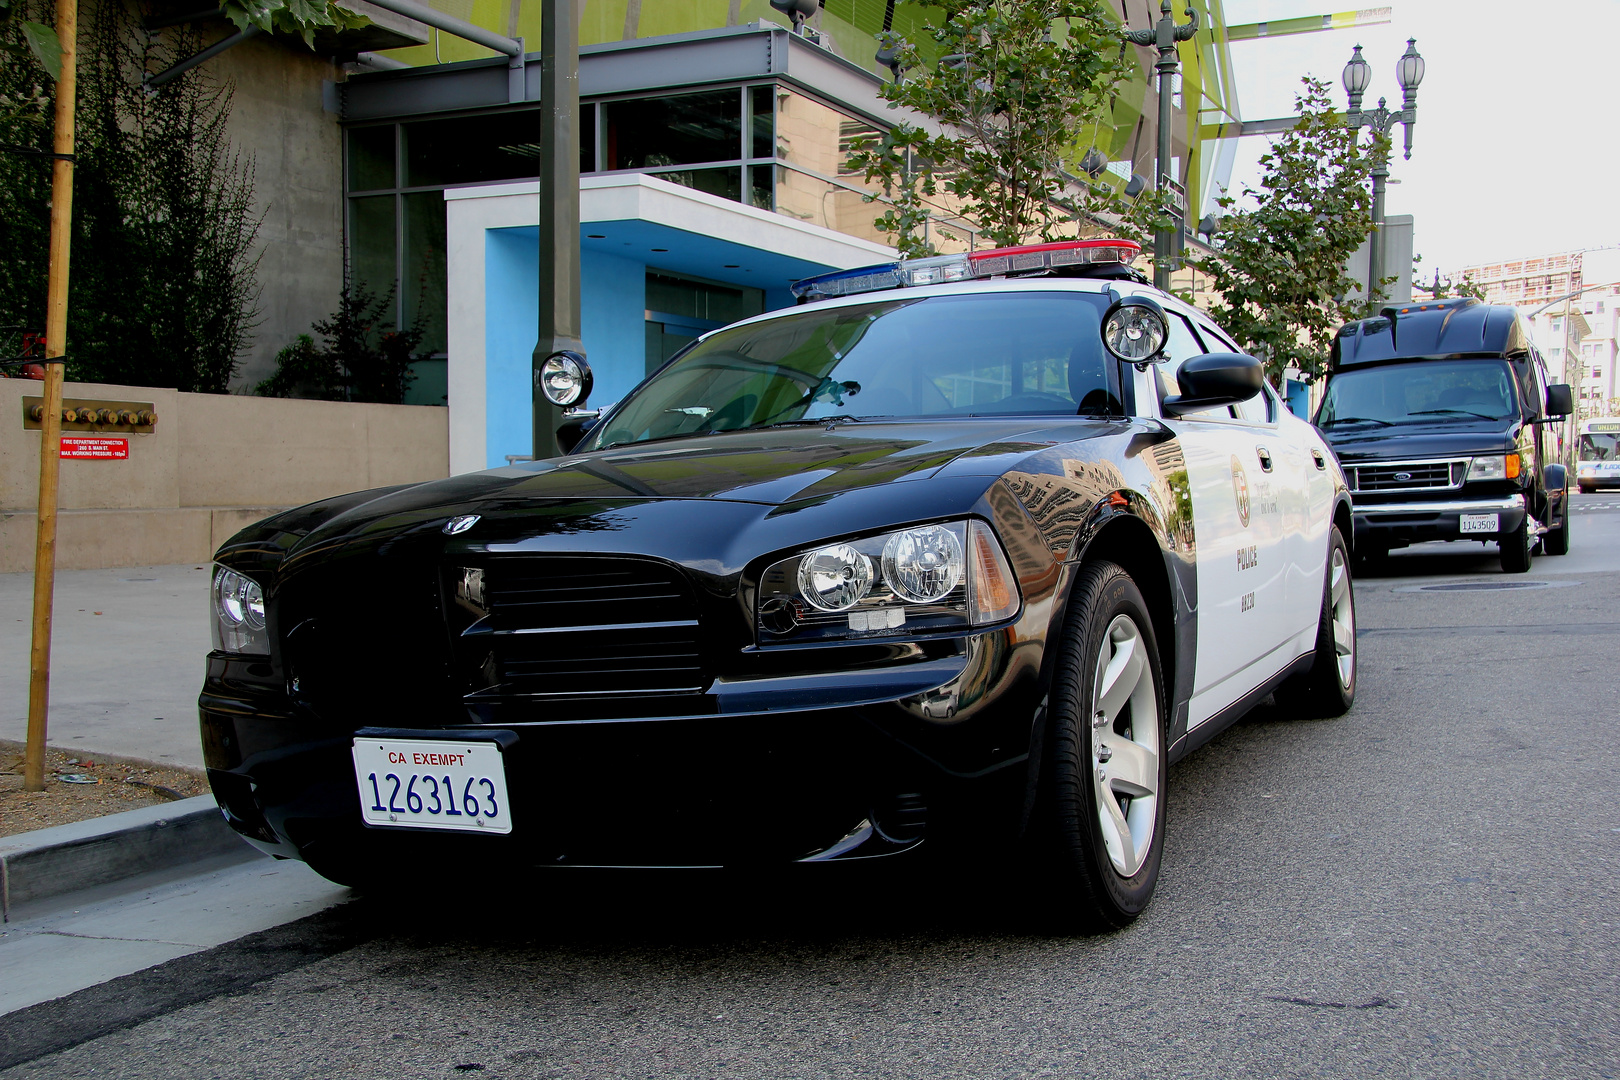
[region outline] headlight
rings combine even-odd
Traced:
[[[1503,455],[1486,455],[1473,458],[1470,464],[1467,476],[1468,481],[1514,479],[1520,476],[1520,456],[1516,452]]]
[[[266,623],[263,591],[258,583],[232,570],[216,566],[212,585],[213,641],[215,649],[224,652],[267,655],[270,651]]]
[[[757,613],[758,638],[762,644],[843,640],[949,632],[1000,621],[1017,613],[1020,601],[1017,585],[998,540],[988,525],[979,521],[961,521],[915,527],[820,547],[771,565],[761,577]]]

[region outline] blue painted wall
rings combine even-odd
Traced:
[[[531,366],[538,318],[538,230],[534,228],[489,229],[486,250],[486,467],[506,466],[506,454],[529,454],[532,444]],[[594,377],[591,405],[605,405],[617,400],[643,379],[645,364],[645,263],[588,250],[582,252],[582,331]]]

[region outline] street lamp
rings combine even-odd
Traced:
[[[1413,37],[1397,65],[1397,81],[1403,92],[1403,107],[1396,112],[1386,108],[1386,99],[1380,98],[1376,110],[1362,111],[1362,98],[1371,82],[1371,66],[1362,56],[1362,47],[1357,45],[1343,70],[1342,81],[1349,99],[1347,122],[1352,129],[1368,127],[1378,136],[1388,135],[1397,123],[1404,125],[1404,158],[1410,160],[1412,143],[1412,127],[1416,119],[1416,92],[1425,75],[1426,63],[1416,49]],[[1373,171],[1373,230],[1369,238],[1368,303],[1370,309],[1374,294],[1384,276],[1384,203],[1386,182],[1389,175],[1387,154],[1378,153]]]
[[[1170,174],[1172,155],[1171,135],[1175,81],[1179,76],[1178,43],[1192,39],[1198,28],[1198,15],[1189,0],[1184,12],[1192,21],[1177,26],[1172,13],[1172,0],[1161,0],[1161,18],[1153,29],[1123,31],[1124,39],[1136,45],[1157,47],[1158,60],[1155,66],[1158,76],[1157,174],[1159,190],[1173,196],[1175,180]],[[1154,256],[1154,278],[1156,287],[1169,289],[1174,230],[1160,227],[1155,233]],[[1184,223],[1186,210],[1183,192],[1183,204],[1178,210]]]

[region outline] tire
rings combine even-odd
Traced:
[[[1528,515],[1515,530],[1501,537],[1499,542],[1500,552],[1500,565],[1503,573],[1525,573],[1530,569],[1532,560],[1532,542],[1528,531]]]
[[[1543,554],[1550,556],[1563,556],[1569,551],[1570,521],[1568,493],[1566,492],[1564,500],[1563,520],[1558,528],[1549,530],[1542,538],[1541,547]]]
[[[1096,933],[1125,927],[1147,907],[1159,876],[1165,833],[1167,703],[1157,645],[1145,600],[1125,569],[1102,560],[1084,567],[1071,595],[1051,686],[1047,722],[1047,746],[1033,828],[1037,877],[1052,901],[1040,920],[1058,931]]]
[[[1285,681],[1275,694],[1280,707],[1303,718],[1314,719],[1334,718],[1345,714],[1354,702],[1357,679],[1356,617],[1351,562],[1343,536],[1336,526],[1330,529],[1330,546],[1313,661],[1310,669]]]

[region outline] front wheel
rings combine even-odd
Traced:
[[[1499,542],[1501,570],[1505,573],[1527,573],[1531,566],[1533,542],[1529,530],[1529,514],[1512,532],[1501,537]]]
[[[1157,880],[1163,851],[1167,765],[1165,742],[1167,706],[1158,651],[1145,601],[1129,574],[1117,564],[1099,561],[1084,568],[1072,594],[1051,689],[1048,721],[1049,751],[1043,764],[1042,795],[1037,805],[1038,871],[1057,894],[1049,910],[1063,928],[1092,932],[1122,928],[1140,915],[1150,901]]]

